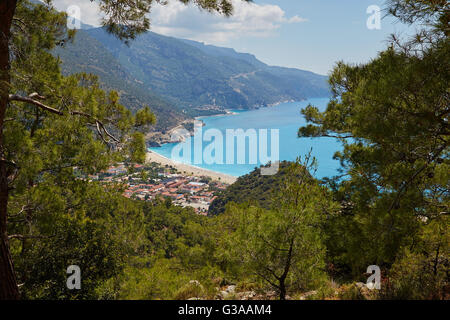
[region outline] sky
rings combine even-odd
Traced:
[[[150,15],[151,23],[151,31],[170,36],[189,39],[220,46],[233,48],[237,51],[254,54],[260,60],[270,65],[292,67],[315,72],[321,74],[329,74],[336,62],[341,60],[350,63],[361,63],[368,62],[387,46],[387,39],[391,33],[404,34],[407,28],[389,17],[383,18],[377,29],[367,27],[367,20],[373,27],[377,20],[372,6],[377,6],[383,10],[385,6],[385,0],[255,0],[250,4],[237,0],[232,0],[234,4],[234,15],[229,18],[199,10],[195,5],[186,6],[177,0],[168,0],[167,6],[155,5]],[[95,26],[100,25],[100,15],[97,4],[88,0],[53,0],[56,9],[67,11],[72,15],[79,13],[79,17],[82,22]],[[80,9],[73,11],[73,5]],[[381,16],[385,17],[385,12],[381,11]]]

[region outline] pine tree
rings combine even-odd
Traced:
[[[332,201],[326,189],[313,179],[309,171],[314,165],[307,158],[302,166],[299,161],[290,166],[281,186],[273,200],[274,205],[271,210],[264,209],[246,204],[229,204],[223,217],[218,218],[224,220],[224,234],[219,237],[228,260],[240,270],[232,273],[237,274],[244,272],[247,277],[251,275],[265,282],[278,292],[280,300],[285,300],[289,289],[297,291],[304,291],[317,288],[326,277],[324,272],[325,266],[325,251],[323,231],[321,227],[326,216],[332,214],[337,209],[337,205]]]
[[[66,30],[66,14],[55,12],[49,0],[44,4],[33,4],[26,0],[1,0],[0,5],[0,278],[0,299],[18,299],[20,295],[11,257],[7,224],[9,201],[22,188],[32,188],[36,180],[46,174],[67,175],[66,169],[77,166],[86,172],[92,172],[102,168],[124,151],[131,151],[130,159],[143,160],[143,139],[137,128],[154,122],[154,117],[146,107],[135,116],[118,102],[118,95],[114,92],[107,94],[100,90],[96,77],[84,74],[62,77],[59,68],[59,62],[48,52],[56,45],[62,45],[73,38],[75,32]],[[100,0],[100,8],[106,14],[103,23],[107,30],[125,41],[148,29],[149,25],[148,14],[153,1],[118,1]],[[233,11],[229,0],[194,0],[195,4],[204,9],[228,15]]]
[[[350,267],[356,275],[364,272],[368,265],[375,264],[389,268],[404,249],[417,246],[423,228],[434,221],[447,226],[449,207],[449,137],[450,131],[448,120],[450,102],[449,97],[450,70],[448,28],[449,20],[448,1],[396,0],[388,2],[389,12],[403,22],[410,24],[414,23],[418,30],[417,34],[408,40],[392,36],[391,46],[369,63],[362,65],[349,65],[339,61],[329,79],[334,96],[325,112],[319,112],[317,108],[310,106],[301,111],[310,124],[299,129],[299,137],[334,136],[342,141],[344,149],[335,155],[342,163],[345,178],[335,184],[336,196],[346,206],[339,218],[329,222],[334,237],[330,241],[330,247],[337,261]],[[449,260],[443,256],[442,263]],[[442,249],[439,254],[444,255]]]

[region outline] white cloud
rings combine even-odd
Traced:
[[[89,0],[53,0],[54,7],[60,11],[67,11],[69,7],[74,6],[78,6],[80,9],[80,20],[84,23],[94,26],[100,26],[100,11],[97,3]]]
[[[234,14],[228,18],[215,13],[209,13],[201,10],[197,7],[193,5],[185,5],[177,0],[169,0],[166,6],[155,4],[150,15],[151,21],[151,30],[158,33],[170,36],[192,39],[214,44],[219,44],[242,37],[268,37],[274,35],[279,28],[284,24],[289,24],[305,22],[307,20],[297,15],[290,17],[286,17],[286,12],[277,5],[249,3],[238,0],[232,0],[234,7]],[[85,23],[95,26],[99,26],[100,22],[100,14],[97,3],[89,0],[54,0],[53,3],[57,9],[66,11],[69,6],[76,5],[80,7],[80,20]]]
[[[221,43],[244,36],[259,37],[268,37],[272,35],[284,24],[305,22],[307,20],[297,15],[290,18],[286,17],[286,13],[277,5],[249,3],[238,0],[233,0],[234,10],[234,14],[228,18],[215,14],[205,12],[192,5],[186,6],[176,0],[170,0],[167,6],[156,5],[151,12],[152,30],[158,33],[177,37],[186,38],[212,43]]]
[[[296,23],[307,22],[308,20],[304,18],[302,18],[297,15],[295,16],[294,16],[287,21],[290,23]]]

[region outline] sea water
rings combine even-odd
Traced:
[[[239,111],[229,115],[223,115],[199,118],[205,125],[201,129],[202,135],[210,129],[219,130],[226,138],[226,129],[232,129],[255,130],[259,140],[260,129],[267,130],[268,134],[269,155],[271,147],[270,134],[271,130],[279,130],[279,160],[295,161],[299,156],[304,158],[312,149],[312,155],[318,160],[317,178],[330,177],[338,175],[339,162],[333,159],[334,153],[342,149],[340,142],[333,138],[298,138],[298,129],[307,123],[299,111],[310,103],[322,111],[326,109],[329,98],[314,98],[303,101],[283,103],[272,107],[267,107],[244,112]],[[194,153],[199,151],[194,148],[194,138],[190,137],[180,144],[176,143],[170,143],[150,150],[170,159],[214,171],[238,177],[246,174],[263,164],[258,157],[257,163],[250,163],[249,151],[251,150],[248,139],[245,147],[246,164],[239,164],[234,160],[232,165],[226,162],[208,164],[204,161],[196,162],[194,158]],[[238,147],[237,142],[232,146],[233,150],[223,141],[223,156],[225,160],[228,152],[232,152],[237,158]],[[183,153],[173,152],[176,150],[191,147],[192,158],[183,157]],[[203,141],[202,146],[203,150],[212,143]]]

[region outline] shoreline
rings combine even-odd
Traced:
[[[233,176],[218,172],[191,165],[178,162],[163,156],[153,151],[148,150],[146,156],[146,163],[155,162],[160,164],[164,166],[167,165],[172,166],[177,169],[180,173],[188,175],[199,176],[197,177],[205,176],[210,178],[215,181],[224,182],[222,183],[232,184],[237,181],[238,178]]]
[[[213,180],[223,182],[228,184],[232,184],[237,181],[238,178],[230,175],[206,169],[188,164],[181,163],[161,155],[153,151],[147,150],[146,158],[146,162],[154,162],[175,167],[179,172],[190,175],[199,176],[204,176],[209,177]],[[226,109],[226,114],[219,114],[204,116],[200,116],[194,117],[194,121],[198,121],[202,123],[202,127],[206,125],[203,119],[213,117],[230,116],[239,114],[241,112],[233,112],[233,109]],[[247,112],[267,108],[271,108],[285,103],[296,102],[289,100],[282,101],[269,105],[259,107],[255,109],[244,109],[238,111]],[[170,143],[183,143],[187,137],[183,137],[178,141],[172,141],[161,144],[160,146]],[[194,125],[193,132],[190,132],[190,138],[194,135],[197,128]],[[182,125],[179,125],[169,130],[170,131],[176,130]],[[306,99],[300,100],[305,102]]]
[[[221,113],[208,115],[204,116],[197,116],[192,119],[191,120],[194,124],[193,132],[189,131],[189,136],[183,136],[178,139],[174,141],[170,139],[166,139],[166,141],[158,142],[159,146],[163,146],[164,144],[173,143],[180,143],[185,142],[186,138],[194,136],[196,129],[195,125],[195,121],[201,122],[202,126],[205,126],[205,122],[202,120],[213,117],[218,117],[238,115],[243,112],[248,112],[262,109],[275,107],[285,103],[297,102],[293,100],[286,100],[280,101],[275,103],[263,106],[258,106],[254,109],[224,109],[225,114]],[[178,129],[184,129],[183,124],[191,122],[189,120],[186,120],[173,127],[168,129],[167,133],[169,136]],[[308,99],[303,99],[298,102],[307,100]],[[240,112],[232,111],[236,110]]]

